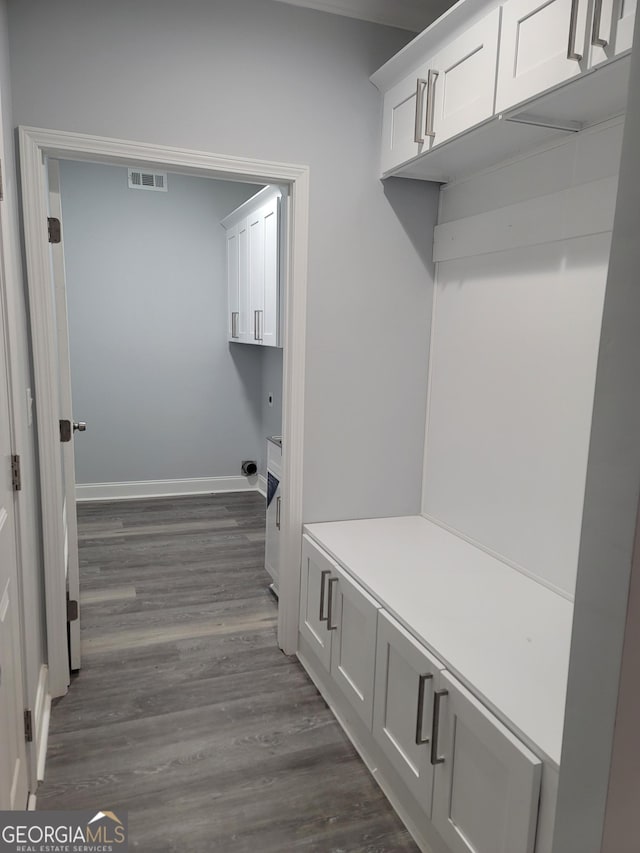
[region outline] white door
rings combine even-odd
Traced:
[[[331,648],[331,675],[345,696],[356,710],[369,730],[372,726],[377,624],[377,616],[380,605],[340,568],[336,566],[334,572],[328,582],[327,594],[327,629],[334,633]]]
[[[27,768],[24,725],[24,709],[19,615],[21,611],[18,589],[17,560],[14,508],[14,494],[11,472],[11,446],[7,356],[5,330],[4,282],[0,278],[0,810],[26,809],[28,794]]]
[[[435,772],[432,821],[452,853],[533,853],[535,840],[540,791],[542,763],[448,672],[441,672],[436,687],[436,725],[434,729],[433,757]]]
[[[330,670],[332,633],[327,629],[328,617],[328,597],[327,593],[330,579],[335,576],[336,564],[329,558],[305,535],[303,539],[302,555],[299,628],[301,634],[307,641],[326,669]]]
[[[431,148],[432,138],[425,133],[427,117],[427,99],[429,84],[429,65],[425,64],[415,73],[409,76],[384,94],[381,160],[381,171],[383,175]]]
[[[72,427],[70,440],[61,442],[61,457],[63,488],[63,519],[65,564],[68,599],[76,604],[77,615],[69,624],[70,666],[71,670],[79,670],[81,665],[80,634],[80,613],[79,609],[80,589],[77,524],[75,491],[76,479],[75,474],[74,441],[75,427]],[[74,424],[71,385],[71,377],[64,254],[62,241],[51,244],[51,253],[55,300],[59,383],[60,419]],[[58,161],[48,160],[49,195],[49,214],[62,222],[62,212]]]
[[[496,112],[500,112],[538,94],[542,93],[582,73],[583,67],[581,61],[584,56],[586,65],[588,0],[508,0],[502,8],[502,20],[496,101]]]
[[[464,32],[461,36],[445,47],[433,60],[433,66],[438,75],[435,81],[434,120],[435,146],[491,117],[494,112],[495,90],[498,59],[498,45],[500,26],[500,7]]]
[[[438,674],[443,668],[441,663],[427,652],[396,620],[384,611],[380,609],[378,619],[377,651],[374,700],[373,732],[375,740],[427,815],[431,815],[434,770],[430,758],[434,695]]]

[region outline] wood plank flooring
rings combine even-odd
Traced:
[[[45,780],[38,789],[37,809],[88,808],[129,811],[130,849],[148,853],[284,853],[291,850],[344,853],[415,853],[417,849],[297,661],[282,654],[276,645],[276,604],[267,588],[269,579],[264,569],[264,499],[255,493],[78,505],[81,571],[83,667],[66,697],[54,703]]]

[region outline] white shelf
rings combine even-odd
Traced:
[[[303,530],[314,540],[432,652],[500,718],[534,750],[558,768],[560,761],[573,609],[572,603],[479,549],[420,516],[309,524]]]

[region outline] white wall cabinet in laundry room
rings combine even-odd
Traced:
[[[331,559],[304,537],[303,542],[300,611],[300,631],[350,703],[370,730],[372,724],[378,603]]]
[[[232,342],[275,347],[280,346],[281,268],[280,262],[282,237],[281,218],[282,193],[279,188],[270,186],[262,190],[226,217],[221,223],[227,232],[228,339]]]

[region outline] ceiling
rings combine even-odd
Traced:
[[[422,31],[446,9],[452,4],[452,0],[277,0],[285,3],[314,9],[326,12],[392,26],[416,32]]]

